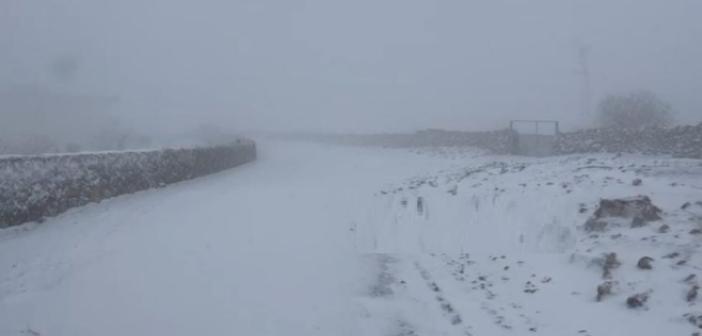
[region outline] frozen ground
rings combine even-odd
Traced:
[[[699,233],[702,222],[702,188],[701,161],[605,155],[587,155],[540,159],[495,157],[468,150],[427,150],[417,151],[337,147],[321,145],[272,143],[260,145],[260,161],[215,175],[75,209],[45,222],[0,231],[0,335],[372,335],[395,336],[432,335],[689,335],[698,330],[690,322],[702,312],[698,298],[687,300],[700,274]],[[637,228],[615,221],[603,232],[585,232],[582,227],[602,197],[626,197],[642,194],[664,210],[663,219]],[[620,265],[603,280],[602,256],[615,251]],[[642,308],[627,308],[626,298],[641,293],[649,294]],[[597,286],[609,281],[613,292],[596,302]],[[651,270],[637,269],[637,261],[645,255],[653,258]]]

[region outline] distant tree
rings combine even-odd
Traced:
[[[668,126],[673,122],[672,109],[670,105],[656,96],[655,94],[649,91],[637,91],[626,95],[609,95],[602,100],[599,105],[599,114],[598,116],[600,125],[604,127],[612,127],[634,129],[649,127],[664,127]]]

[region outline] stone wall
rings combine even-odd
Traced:
[[[702,123],[695,126],[681,126],[670,128],[649,128],[638,130],[616,129],[593,129],[564,133],[560,135],[556,145],[556,154],[593,153],[600,152],[617,153],[621,152],[660,155],[671,155],[677,157],[702,159]]]
[[[495,153],[502,154],[510,154],[513,143],[512,131],[504,130],[477,132],[472,132],[437,130],[432,129],[409,133],[363,134],[293,134],[278,137],[287,140],[298,140],[358,146],[375,146],[395,148],[430,147],[440,147],[445,146],[449,147],[472,146],[488,150]]]
[[[614,129],[592,129],[561,133],[553,143],[553,155],[561,155],[583,153],[618,153],[622,152],[658,155],[671,155],[677,157],[702,159],[702,123],[695,126],[680,126],[672,128],[650,128],[638,130]],[[494,131],[474,132],[435,130],[420,131],[412,134],[367,134],[349,135],[327,134],[296,134],[283,137],[288,139],[314,141],[348,145],[395,147],[471,146],[487,150],[496,154],[511,154],[516,152],[518,144],[516,133],[507,129]]]
[[[0,228],[38,220],[59,214],[70,208],[120,195],[163,186],[221,171],[255,160],[256,156],[256,147],[254,142],[247,140],[240,140],[235,143],[211,147],[120,152],[106,152],[54,155],[0,157]]]

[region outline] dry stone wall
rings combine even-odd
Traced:
[[[254,142],[247,140],[239,140],[234,143],[211,147],[120,152],[105,152],[58,155],[0,157],[0,228],[38,220],[59,214],[70,208],[120,195],[158,187],[222,171],[255,160],[256,156],[256,147]]]
[[[617,153],[621,152],[660,155],[671,155],[677,157],[702,159],[702,123],[695,126],[681,126],[670,128],[649,128],[637,130],[617,129],[612,128],[604,129],[591,129],[561,134],[556,144],[556,154],[590,153],[600,152]]]
[[[636,153],[658,155],[671,155],[677,157],[702,159],[702,123],[695,125],[681,126],[670,128],[650,128],[633,130],[621,129],[589,129],[559,134],[553,142],[554,148],[551,154],[558,155],[585,153]],[[435,130],[425,130],[410,134],[372,134],[354,135],[316,134],[296,135],[285,137],[289,139],[314,141],[350,145],[396,147],[474,146],[498,154],[516,154],[519,140],[516,132],[506,129],[497,131],[474,132]]]

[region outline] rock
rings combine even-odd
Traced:
[[[702,229],[696,228],[697,229],[692,229],[689,233],[693,235],[697,235],[702,234]]]
[[[524,288],[523,292],[529,294],[533,294],[537,292],[538,290],[538,289],[531,281],[527,281],[525,284],[525,290]]]
[[[635,216],[632,220],[630,227],[632,228],[636,228],[645,226],[646,225],[646,221],[641,217],[637,216]]]
[[[646,270],[650,270],[652,269],[652,265],[651,263],[654,259],[650,257],[646,256],[645,256],[641,258],[640,258],[637,264],[637,266],[639,269]]]
[[[447,191],[450,194],[454,196],[456,196],[458,192],[458,185],[456,185],[454,186]]]
[[[698,295],[699,286],[697,285],[693,285],[689,290],[687,293],[686,298],[687,302],[691,302],[690,303],[695,301]]]
[[[578,212],[582,214],[582,213],[586,213],[588,209],[587,208],[584,204],[580,204],[579,207],[579,208]]]
[[[417,198],[416,206],[418,214],[421,215],[424,213],[424,200],[421,196]]]
[[[603,298],[612,294],[612,289],[614,285],[615,284],[611,281],[607,281],[597,286],[597,292],[596,301],[600,302]]]
[[[590,217],[592,218],[588,219],[584,226],[584,230],[587,232],[601,232],[605,230],[607,226],[607,222],[602,220],[597,219]]]
[[[690,324],[694,325],[694,326],[702,329],[702,315],[697,315],[689,313],[683,315],[687,320]]]
[[[598,209],[594,212],[594,218],[599,219],[609,217],[632,218],[639,217],[645,221],[655,221],[661,219],[660,215],[663,211],[653,204],[648,196],[637,196],[636,197],[617,199],[601,199]]]
[[[681,207],[682,210],[685,210],[691,206],[693,204],[690,202],[685,202]]]
[[[692,283],[696,278],[697,277],[696,274],[692,273],[693,274],[688,275],[683,281],[687,283]]]
[[[632,183],[633,186],[640,186],[642,184],[642,180],[639,178],[637,178],[633,180]]]
[[[605,255],[605,258],[603,266],[603,278],[607,279],[611,278],[611,272],[612,270],[617,268],[621,265],[619,261],[618,262],[616,253],[612,252]]]
[[[639,308],[644,306],[648,299],[649,295],[648,293],[640,293],[631,296],[627,298],[626,303],[629,308],[634,309]]]
[[[666,224],[663,224],[658,230],[659,233],[665,233],[669,232],[670,228],[670,226]]]
[[[663,256],[663,258],[669,259],[673,259],[679,257],[680,255],[681,254],[677,252],[673,252]]]

